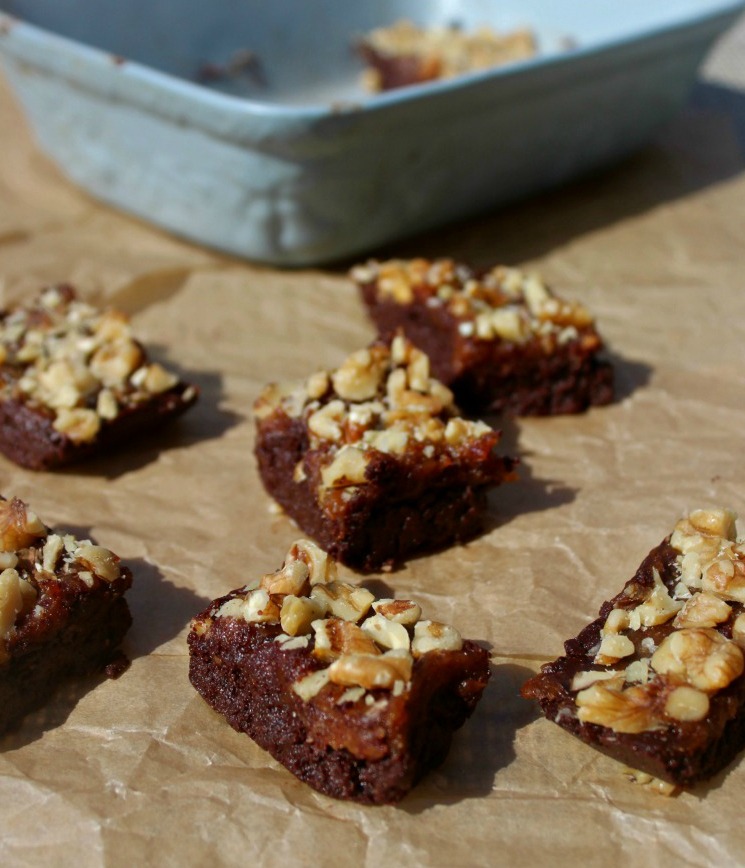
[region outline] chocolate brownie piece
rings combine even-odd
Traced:
[[[589,312],[580,304],[559,299],[539,278],[501,265],[482,273],[448,259],[434,260],[416,259],[407,261],[370,262],[351,271],[379,333],[386,338],[400,329],[430,357],[433,374],[453,390],[457,402],[467,413],[507,413],[517,415],[546,415],[582,412],[591,406],[607,404],[613,399],[613,375],[611,365],[599,357],[603,345]]]
[[[224,716],[235,730],[246,733],[296,776],[320,792],[336,798],[376,804],[398,802],[424,774],[444,761],[454,731],[470,716],[489,679],[488,653],[472,641],[464,641],[454,628],[422,618],[421,608],[411,600],[376,599],[369,590],[337,580],[335,563],[314,543],[301,539],[291,547],[282,568],[220,598],[194,619],[188,639],[191,683],[213,709]]]
[[[255,405],[258,432],[256,452],[260,474],[266,489],[303,531],[314,537],[334,557],[355,568],[371,570],[399,563],[412,554],[434,550],[475,536],[482,528],[488,489],[512,477],[515,460],[497,455],[495,449],[500,434],[481,422],[466,421],[456,416],[451,392],[430,376],[428,358],[404,339],[398,336],[389,347],[381,342],[351,355],[336,371],[314,373],[305,383],[267,387]]]
[[[131,573],[112,552],[87,540],[79,540],[69,534],[51,532],[21,500],[0,498],[0,733],[18,725],[27,713],[43,706],[61,684],[71,678],[102,672],[116,678],[129,664],[118,647],[132,621],[124,594],[131,584]]]
[[[374,29],[357,41],[357,50],[369,67],[364,80],[367,89],[381,91],[480,71],[531,57],[536,53],[536,41],[531,31],[524,29],[502,34],[484,26],[470,32],[454,25],[444,26],[418,27],[408,20],[401,20],[389,26]]]
[[[121,445],[187,410],[197,399],[197,388],[184,383],[157,363],[150,362],[142,345],[133,338],[129,323],[122,313],[112,310],[100,311],[78,299],[71,286],[63,285],[46,288],[29,304],[0,313],[0,451],[17,464],[33,470],[52,469]]]
[[[538,701],[547,717],[568,731],[632,767],[678,786],[690,786],[715,774],[734,758],[745,744],[745,683],[743,653],[745,646],[745,542],[737,539],[734,514],[728,510],[697,510],[677,523],[673,533],[651,552],[620,594],[602,605],[599,617],[565,645],[565,656],[545,665],[522,689],[523,696]]]

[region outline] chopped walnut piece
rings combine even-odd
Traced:
[[[412,665],[411,655],[395,655],[389,654],[373,657],[363,654],[347,654],[334,661],[328,669],[329,679],[334,683],[349,686],[357,685],[369,689],[381,688],[386,689],[392,689],[396,681],[409,681],[411,677]]]
[[[378,645],[388,649],[404,649],[408,651],[411,644],[409,634],[405,626],[390,620],[379,614],[366,619],[361,626],[364,632],[368,634]]]
[[[152,363],[144,367],[138,369],[132,374],[131,379],[133,384],[151,394],[159,394],[167,391],[177,385],[178,379],[176,375],[168,371],[157,363]]]
[[[141,364],[144,355],[141,348],[132,338],[127,337],[114,340],[99,347],[92,355],[90,361],[90,372],[105,386],[120,386]]]
[[[431,651],[440,651],[459,650],[462,646],[462,638],[458,631],[452,626],[429,620],[422,620],[416,623],[411,647],[412,653],[416,658]]]
[[[100,429],[100,418],[95,411],[85,408],[76,408],[70,409],[60,408],[53,423],[54,428],[75,443],[89,442],[95,439]]]
[[[675,600],[671,597],[657,570],[653,568],[654,585],[644,602],[630,612],[630,628],[636,630],[642,627],[654,626],[668,622],[682,607],[683,603]]]
[[[323,613],[320,606],[312,599],[305,597],[299,597],[291,594],[284,597],[281,608],[280,617],[280,623],[284,632],[291,636],[310,634],[312,622],[319,619]]]
[[[106,548],[88,543],[81,543],[74,552],[75,558],[88,565],[97,576],[106,581],[111,582],[115,581],[120,575],[119,558]]]
[[[245,620],[250,623],[275,622],[279,621],[280,611],[277,605],[270,598],[268,593],[263,589],[258,589],[249,592],[245,597],[235,597],[223,603],[216,613],[217,617],[232,617]]]
[[[698,721],[704,719],[709,712],[710,704],[709,698],[706,693],[689,686],[680,686],[675,688],[669,693],[664,706],[664,712],[667,716],[679,721]]]
[[[387,361],[386,354],[378,347],[371,349],[364,349],[352,353],[332,375],[331,379],[336,392],[343,400],[358,402],[372,399],[377,395],[386,367]]]
[[[651,660],[651,666],[658,674],[676,677],[702,691],[716,691],[724,688],[742,673],[745,668],[743,653],[737,644],[727,639],[714,629],[702,628],[683,628],[668,635],[661,643]]]
[[[311,414],[308,419],[308,429],[318,437],[326,440],[339,441],[342,437],[341,423],[346,411],[345,404],[339,400],[333,400]]]
[[[612,633],[603,638],[598,652],[595,658],[595,663],[606,665],[614,663],[620,659],[632,655],[635,651],[634,643],[626,636],[620,634]]]
[[[337,579],[337,569],[336,562],[322,549],[315,543],[306,539],[300,539],[295,542],[288,553],[288,559],[296,559],[304,561],[308,567],[310,584],[331,583]]]
[[[656,710],[655,696],[644,686],[634,686],[622,690],[614,689],[602,683],[597,682],[576,695],[577,716],[580,721],[608,727],[619,733],[638,733],[655,729],[661,726]]]
[[[694,531],[711,536],[734,540],[736,531],[736,513],[729,509],[715,509],[707,510],[699,509],[691,512],[687,519]]]
[[[366,482],[366,473],[369,457],[364,451],[352,445],[345,445],[337,453],[331,464],[322,469],[321,477],[323,486],[327,488],[360,484]]]
[[[268,594],[299,595],[309,582],[309,568],[302,560],[290,560],[280,570],[262,577],[260,585]]]
[[[629,610],[618,608],[614,608],[607,617],[603,627],[603,635],[608,635],[612,633],[618,633],[629,627],[630,619]]]
[[[4,552],[14,552],[33,544],[35,540],[47,536],[47,531],[44,525],[32,511],[20,500],[14,497],[10,500],[0,500],[0,546]]]
[[[708,591],[724,600],[733,600],[745,604],[745,560],[738,558],[724,556],[709,564],[703,571],[702,578],[702,590]]]
[[[744,613],[737,616],[732,626],[732,638],[741,648],[745,648],[745,613]]]
[[[421,617],[422,611],[420,606],[411,600],[381,599],[371,604],[374,611],[379,614],[390,620],[405,626],[414,626]]]
[[[13,569],[4,569],[0,575],[0,639],[7,638],[14,626],[17,617],[23,609],[23,597],[21,591],[19,574]]]
[[[334,617],[323,620],[314,620],[311,625],[315,634],[315,640],[314,655],[322,659],[332,659],[348,654],[377,656],[381,653],[374,641],[359,627],[350,621]]]
[[[726,622],[730,617],[732,613],[731,607],[716,595],[708,592],[695,593],[686,603],[673,620],[673,626],[677,629],[688,627],[714,627],[718,624]]]
[[[304,701],[308,701],[318,694],[329,681],[329,671],[327,667],[313,672],[296,682],[292,686],[292,690]]]
[[[573,677],[570,688],[572,692],[577,692],[583,690],[600,681],[610,681],[615,680],[615,687],[619,688],[623,686],[624,677],[624,673],[614,670],[588,670],[577,672]]]
[[[311,599],[315,600],[324,612],[350,622],[358,622],[368,611],[374,599],[374,595],[365,588],[357,587],[341,582],[332,582],[325,584],[316,584],[311,591]]]

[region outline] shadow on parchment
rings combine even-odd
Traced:
[[[480,702],[469,720],[455,733],[450,751],[443,765],[429,774],[400,804],[400,808],[412,814],[419,814],[433,807],[485,796],[492,791],[496,774],[515,760],[514,741],[516,732],[538,717],[535,705],[519,696],[522,684],[535,673],[530,669],[510,663],[491,665],[492,676]]]

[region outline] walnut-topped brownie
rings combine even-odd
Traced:
[[[27,713],[45,704],[61,684],[71,678],[105,671],[111,677],[117,676],[129,665],[118,647],[132,621],[124,594],[131,584],[131,573],[112,552],[86,539],[77,539],[72,534],[50,531],[21,500],[0,498],[0,733],[16,726]]]
[[[582,304],[558,298],[538,276],[500,265],[482,273],[450,259],[372,261],[354,268],[351,273],[373,320],[382,336],[390,336],[400,329],[430,357],[433,374],[451,388],[460,407],[471,413],[508,413],[516,415],[544,415],[581,412],[593,405],[609,404],[613,397],[613,375],[611,365],[600,357],[603,344],[588,310]]]
[[[357,43],[357,49],[368,66],[364,80],[365,86],[372,91],[379,91],[472,73],[532,57],[537,49],[535,38],[531,30],[523,29],[502,33],[485,26],[470,31],[454,25],[419,27],[409,20],[400,20],[389,26],[376,28],[363,36]]]
[[[426,772],[443,762],[454,732],[470,716],[489,679],[488,653],[473,642],[462,639],[456,628],[423,618],[420,606],[411,600],[376,599],[368,589],[337,580],[336,563],[314,543],[301,539],[291,547],[282,567],[216,600],[193,620],[189,638],[191,683],[212,708],[224,716],[234,729],[244,732],[305,783],[332,797],[368,803],[397,802]]]
[[[745,540],[737,537],[734,513],[726,509],[695,510],[677,523],[672,534],[651,552],[620,594],[602,606],[599,618],[565,644],[565,656],[543,666],[541,672],[524,685],[523,696],[539,701],[546,716],[573,734],[633,767],[677,786],[688,786],[711,776],[728,764],[745,744]]]
[[[350,355],[337,370],[312,374],[304,383],[268,386],[254,405],[258,431],[256,450],[260,474],[267,491],[300,526],[336,558],[355,568],[372,570],[399,563],[410,555],[471,538],[481,530],[488,489],[512,477],[515,460],[495,454],[500,434],[485,424],[457,417],[451,391],[430,376],[428,357],[399,336],[389,346],[380,342]]]
[[[13,308],[0,315],[0,449],[8,458],[29,469],[42,470],[64,465],[127,441],[185,411],[197,399],[197,388],[182,382],[158,363],[150,362],[143,347],[133,336],[126,315],[114,310],[102,311],[77,298],[72,287],[61,285],[45,289],[30,304]]]

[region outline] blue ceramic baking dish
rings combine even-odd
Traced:
[[[640,146],[684,101],[706,51],[744,8],[745,3],[719,0],[575,0],[561,3],[549,0],[309,0],[0,0],[0,60],[42,147],[72,179],[96,197],[187,238],[244,257],[282,266],[313,265],[367,253],[387,242],[524,197],[619,158]],[[374,96],[361,87],[361,65],[351,46],[360,33],[404,18],[425,26],[456,21],[468,28],[483,24],[502,30],[531,27],[540,45],[536,58],[488,71]],[[205,78],[206,71],[226,70],[238,57],[257,59],[261,64],[240,74]]]

